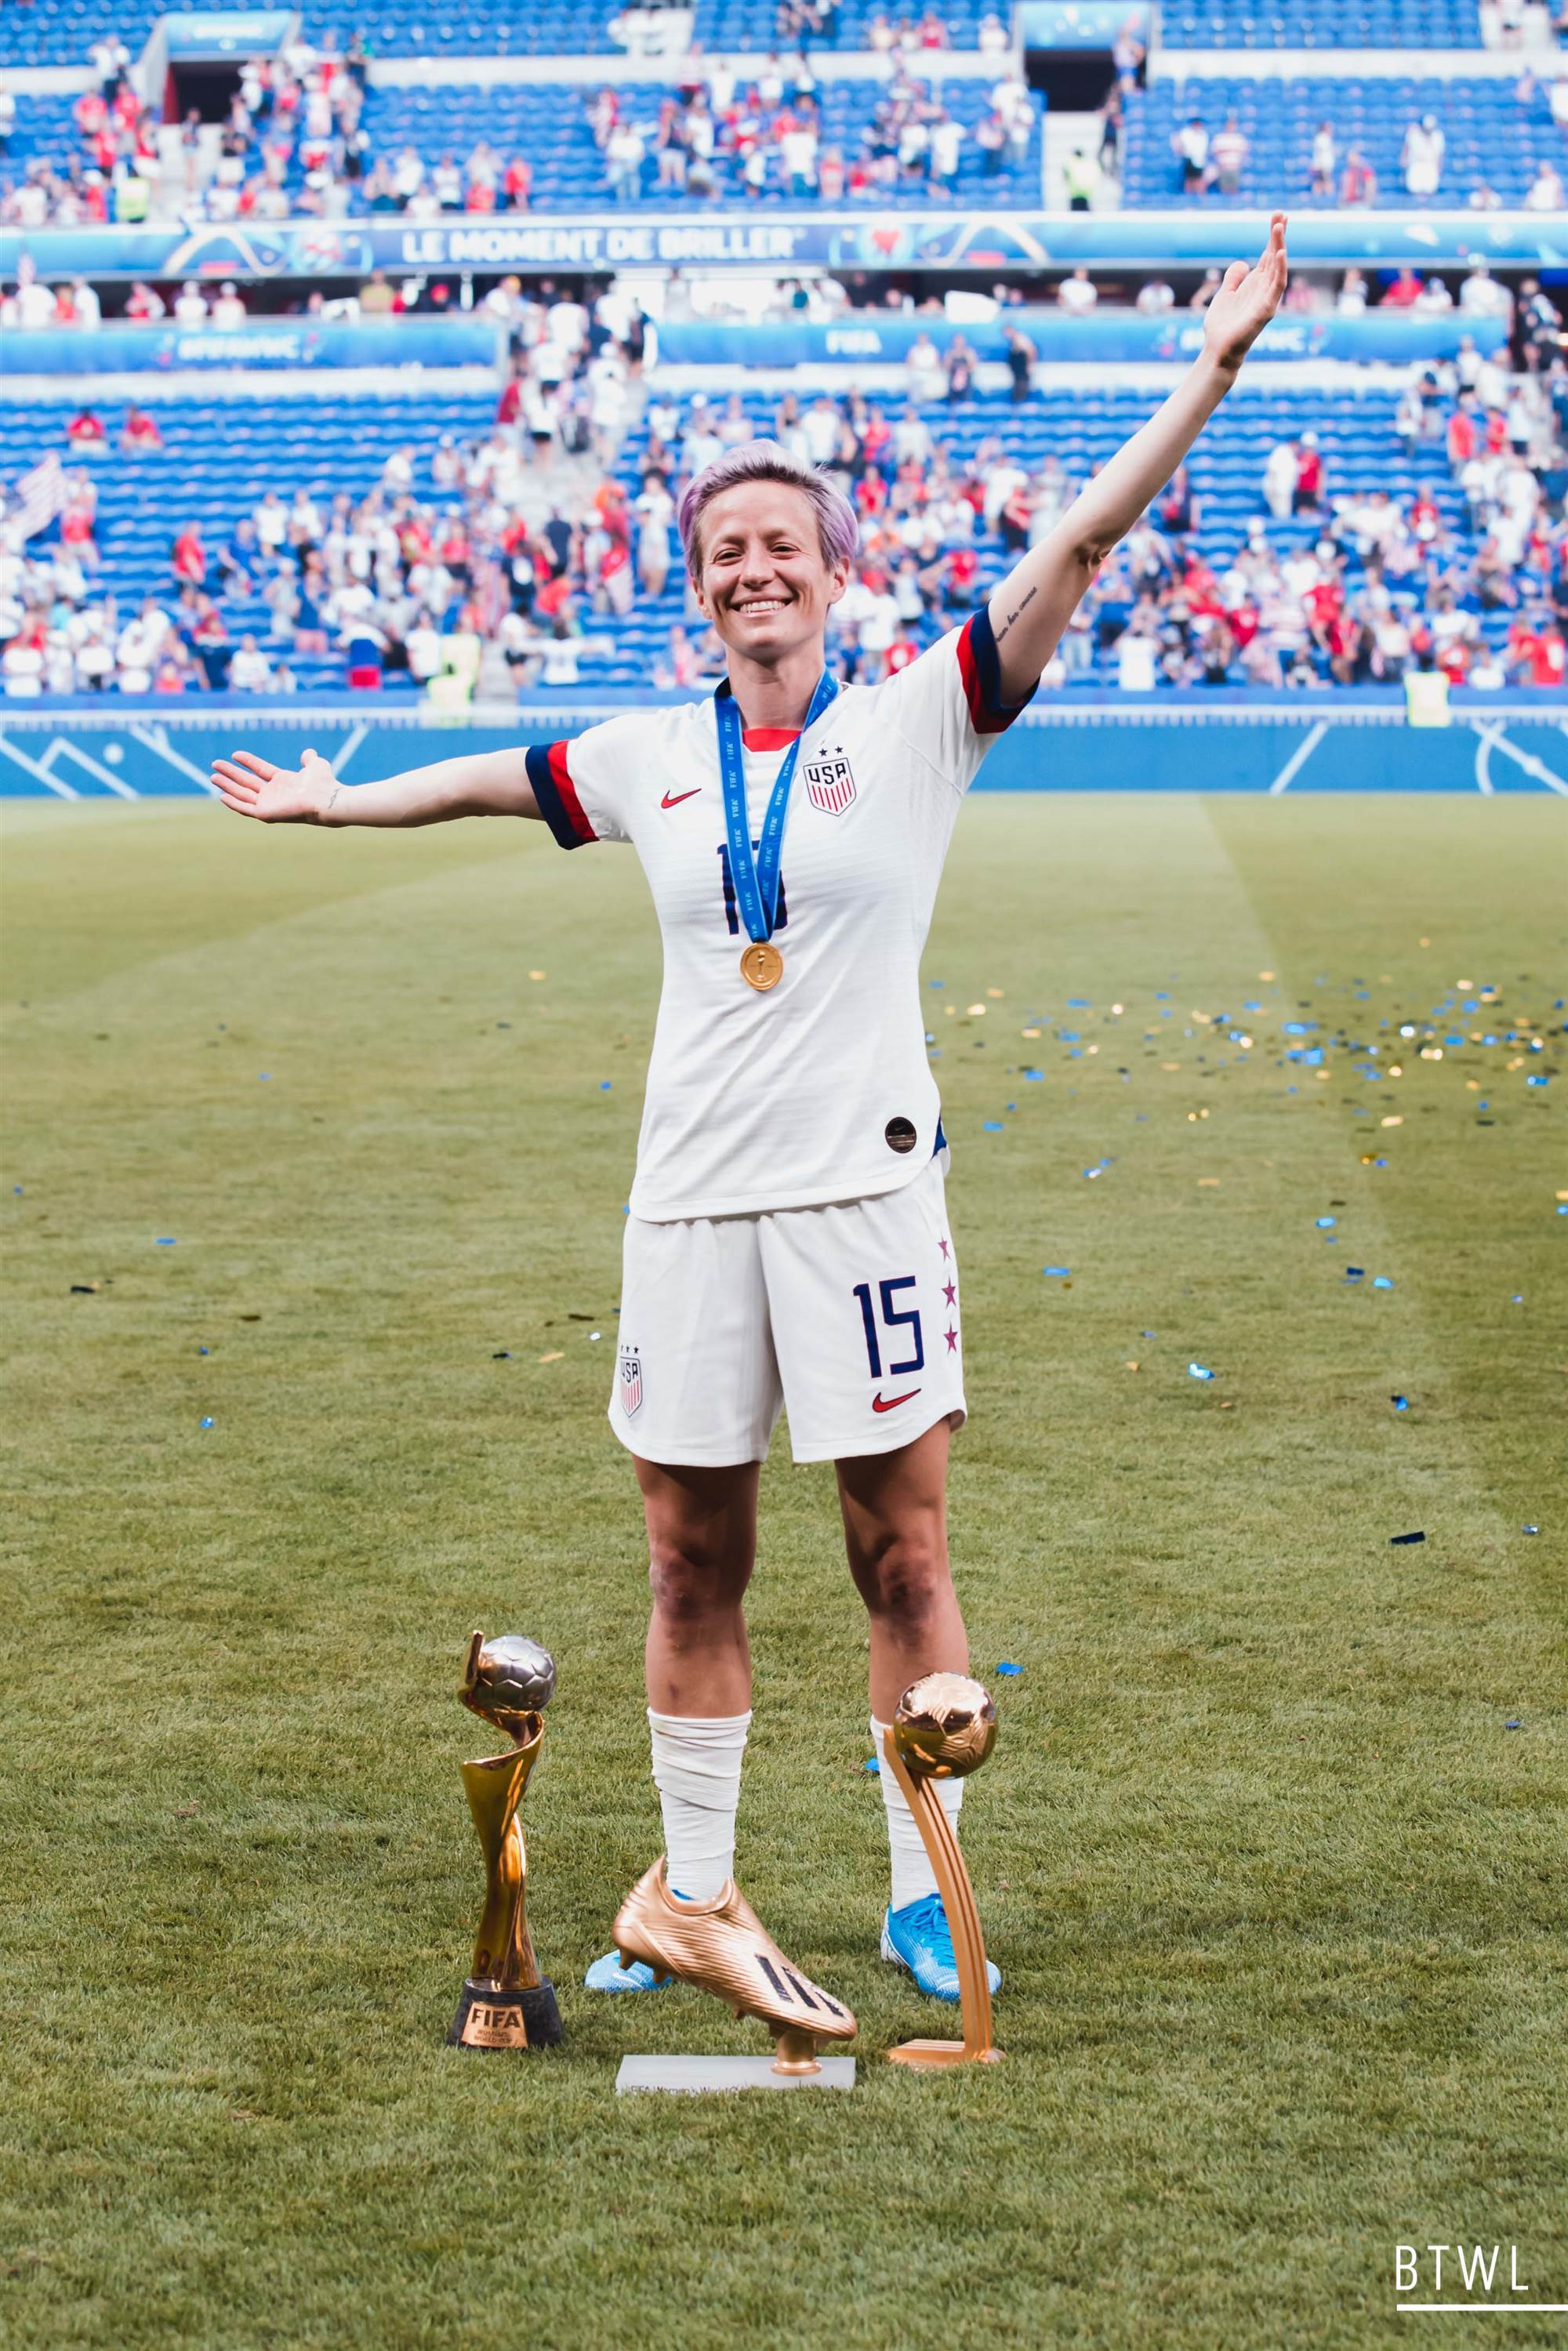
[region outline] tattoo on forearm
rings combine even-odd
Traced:
[[[1022,599],[1017,609],[1008,613],[1001,627],[995,632],[996,641],[998,644],[1038,593],[1038,587],[1031,587]]]
[[[335,786],[323,809],[322,814],[329,813],[340,796],[342,788],[340,784]]]

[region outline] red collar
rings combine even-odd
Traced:
[[[797,740],[801,730],[779,728],[753,728],[743,730],[743,743],[747,749],[758,752],[780,751]]]

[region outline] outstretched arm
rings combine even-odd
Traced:
[[[1237,377],[1246,352],[1277,308],[1286,285],[1285,215],[1275,214],[1264,251],[1254,267],[1234,262],[1205,314],[1204,350],[1187,374],[1153,418],[1118,451],[1044,539],[1023,558],[993,593],[988,609],[998,652],[1003,700],[1020,701],[1032,690],[1073,611],[1102,563],[1178,466]]]
[[[237,813],[267,822],[301,822],[330,827],[350,826],[413,827],[468,816],[500,815],[538,819],[541,814],[527,774],[524,747],[453,758],[374,783],[350,787],[340,783],[329,762],[308,748],[303,752],[299,770],[284,770],[246,751],[214,763],[211,778],[225,805]]]

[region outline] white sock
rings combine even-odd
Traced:
[[[885,1757],[883,1742],[888,1726],[871,1717],[872,1743],[880,1767],[880,1782],[884,1803],[891,1859],[892,1880],[889,1907],[895,1911],[937,1890],[936,1882],[915,1816]],[[936,1791],[950,1823],[956,1827],[966,1784],[961,1778],[935,1782]]]
[[[716,1719],[677,1718],[649,1708],[653,1778],[660,1792],[666,1853],[666,1876],[671,1891],[700,1902],[716,1896],[733,1873],[735,1833],[743,1757],[751,1714]]]

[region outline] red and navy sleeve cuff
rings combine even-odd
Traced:
[[[534,745],[526,749],[526,770],[539,810],[560,847],[570,850],[598,839],[582,809],[570,774],[567,743],[558,742],[549,746]]]
[[[977,735],[993,736],[1005,731],[1037,692],[1039,680],[1019,702],[1008,705],[1002,701],[998,651],[987,607],[980,608],[966,623],[958,638],[957,657],[971,723]]]

